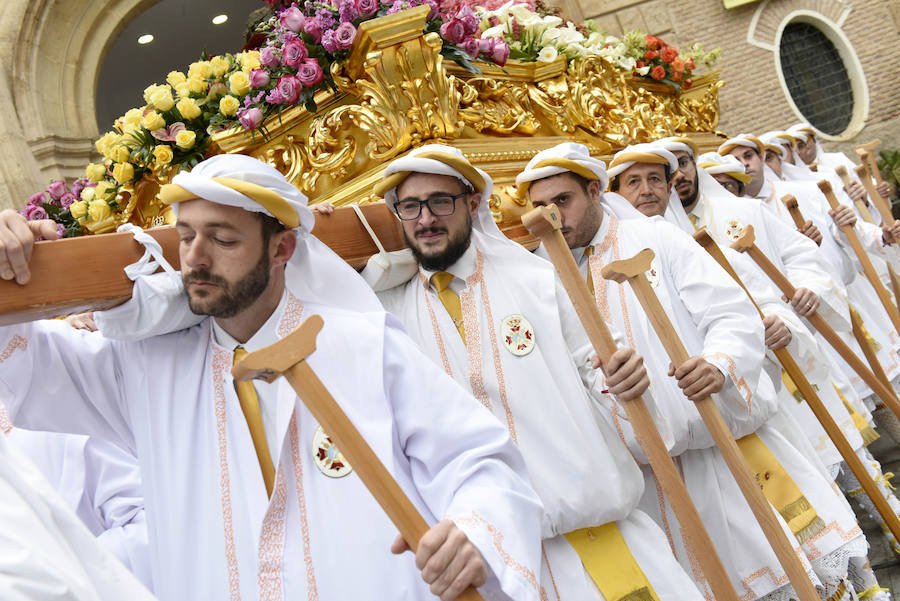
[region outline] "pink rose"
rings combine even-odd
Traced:
[[[471,37],[464,40],[462,44],[463,50],[473,58],[477,58],[479,53],[479,40]]]
[[[30,221],[44,219],[48,218],[47,211],[43,207],[34,205],[30,205],[25,207],[24,211],[24,215],[26,219]]]
[[[281,12],[281,22],[284,26],[292,31],[299,33],[303,27],[306,19],[302,12],[295,5]]]
[[[76,201],[76,195],[72,192],[67,192],[61,196],[60,201],[60,205],[63,209],[67,209],[72,204]]]
[[[285,66],[296,67],[308,56],[307,49],[305,43],[298,39],[296,39],[287,43],[283,49],[283,56],[282,60]]]
[[[482,38],[478,40],[479,44],[479,49],[480,53],[486,56],[491,56],[496,42],[496,38]]]
[[[260,55],[259,59],[261,64],[267,67],[276,67],[280,65],[280,61],[277,50],[272,46],[265,46],[260,51]]]
[[[454,44],[461,44],[465,38],[466,34],[463,22],[457,19],[451,19],[440,26],[440,35],[446,40]]]
[[[304,86],[311,87],[315,86],[323,80],[324,74],[317,60],[313,58],[307,58],[298,70],[297,78]]]
[[[351,22],[345,22],[338,26],[334,33],[334,40],[339,51],[350,47],[355,39],[357,31]]]
[[[57,227],[57,238],[60,239],[64,237],[66,230],[65,226],[62,224],[58,224]]]
[[[323,48],[327,53],[332,54],[336,53],[339,49],[335,37],[335,30],[325,30],[322,36],[321,43]]]
[[[29,198],[28,205],[34,206],[38,206],[45,201],[45,192],[38,192],[33,195]]]
[[[479,27],[479,20],[477,16],[469,5],[464,5],[458,12],[454,18],[462,22],[465,30],[466,35],[472,35],[478,31]]]
[[[498,41],[493,48],[491,55],[492,60],[499,66],[504,66],[509,58],[510,52],[510,47],[505,41]]]
[[[250,72],[249,78],[251,87],[256,88],[264,87],[270,83],[270,74],[264,69],[255,69]]]
[[[301,89],[301,81],[295,76],[286,75],[279,78],[276,86],[278,91],[283,99],[283,103],[289,104],[293,104],[298,101]]]
[[[249,130],[256,129],[261,124],[263,117],[262,111],[255,107],[240,111],[239,120],[240,124],[244,127],[245,130]]]
[[[48,187],[47,191],[54,199],[58,200],[67,190],[65,182],[61,180],[52,182]]]
[[[314,43],[318,44],[321,40],[323,32],[322,26],[317,19],[309,19],[305,21],[303,28],[304,32],[311,36],[313,39]]]
[[[378,0],[356,0],[356,8],[361,18],[369,18],[375,15],[378,9]]]

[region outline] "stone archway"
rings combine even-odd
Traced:
[[[86,163],[97,157],[92,144],[99,134],[95,118],[95,90],[100,67],[109,47],[126,25],[136,16],[159,0],[6,0],[0,19],[0,56],[12,58],[3,66],[2,76],[8,85],[0,87],[0,106],[14,107],[14,111],[0,120],[0,207],[21,207],[29,196],[54,178],[72,178],[80,176]]]

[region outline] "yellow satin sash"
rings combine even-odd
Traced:
[[[825,523],[817,514],[815,509],[774,455],[755,433],[737,440],[738,447],[753,472],[767,499],[776,509],[788,525],[801,544],[826,527]]]
[[[607,601],[659,601],[659,598],[629,549],[615,522],[610,522],[600,526],[576,530],[565,535],[567,539],[578,554],[586,570]]]

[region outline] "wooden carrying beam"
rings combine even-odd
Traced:
[[[820,315],[816,312],[805,316],[806,320],[812,325],[896,416],[900,419],[900,402],[891,388],[885,386]],[[796,293],[796,289],[793,285],[755,244],[755,236],[752,225],[747,225],[738,239],[730,246],[740,252],[746,252],[757,264],[783,294],[787,299],[792,299]]]
[[[415,552],[422,537],[429,529],[428,524],[309,365],[306,359],[316,348],[316,338],[324,323],[320,315],[312,315],[306,319],[290,334],[274,344],[247,355],[233,367],[232,374],[236,380],[250,380],[256,378],[271,382],[283,375],[315,418],[332,439],[353,467],[354,471],[397,528],[409,547]],[[483,597],[471,586],[457,598],[466,601],[480,601]]]
[[[900,533],[900,520],[878,488],[877,484],[869,474],[861,460],[820,398],[818,394],[786,347],[781,347],[772,351],[778,361],[795,384],[816,418],[855,476],[894,536]],[[765,316],[722,251],[704,228],[696,232],[693,237],[743,289],[756,308],[762,320]]]
[[[622,403],[639,444],[647,457],[654,474],[668,499],[680,524],[688,547],[697,559],[714,595],[718,601],[737,601],[738,596],[722,563],[716,552],[711,539],[642,398],[639,397]],[[522,217],[522,221],[526,228],[543,243],[554,265],[592,344],[602,363],[606,363],[616,349],[615,343],[600,313],[595,300],[588,288],[560,231],[561,221],[555,205],[533,209]]]
[[[30,264],[32,276],[28,284],[21,286],[12,281],[0,280],[0,325],[55,317],[83,311],[105,309],[121,303],[131,297],[132,284],[123,271],[124,267],[138,260],[145,250],[129,233],[114,233],[36,243]],[[317,214],[313,233],[353,267],[360,270],[378,249],[352,207],[339,207],[329,216]],[[387,251],[400,250],[406,246],[399,221],[384,202],[360,206],[367,221]],[[147,230],[163,247],[165,257],[175,268],[179,268],[177,231],[172,226]]]
[[[875,157],[875,151],[880,144],[880,139],[875,139],[867,143],[856,147],[856,151],[857,155],[866,162],[876,178],[878,184],[884,183],[880,171],[877,166],[877,161]]]
[[[854,204],[863,220],[874,224],[874,220],[864,200],[855,200]],[[848,172],[845,166],[840,165],[835,168],[836,174],[840,177],[845,188],[847,191],[852,181]]]
[[[867,192],[872,203],[877,207],[882,219],[882,227],[891,227],[895,221],[890,204],[878,191],[872,182],[864,163],[855,167],[854,170]],[[895,271],[892,265],[887,262],[895,304],[900,310],[900,277]]]
[[[794,549],[795,545],[788,538],[743,456],[725,421],[711,397],[707,397],[694,403],[768,541],[801,601],[817,601],[819,597]],[[691,358],[644,273],[649,270],[654,254],[651,249],[644,249],[634,257],[610,263],[603,268],[603,277],[621,283],[627,281],[631,286],[653,328],[674,365],[679,366]]]
[[[846,224],[840,228],[848,240],[858,260],[862,266],[865,275],[874,289],[886,312],[896,332],[900,333],[900,312],[882,283],[868,255],[864,249],[853,227]],[[823,180],[818,182],[818,186],[825,195],[833,211],[841,206],[834,194],[829,181]]]

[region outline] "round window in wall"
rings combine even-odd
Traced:
[[[822,132],[835,136],[845,131],[851,123],[854,111],[854,94],[847,68],[835,44],[816,26],[807,22],[791,22],[784,27],[779,45],[779,57],[784,81],[797,109],[814,127]]]

